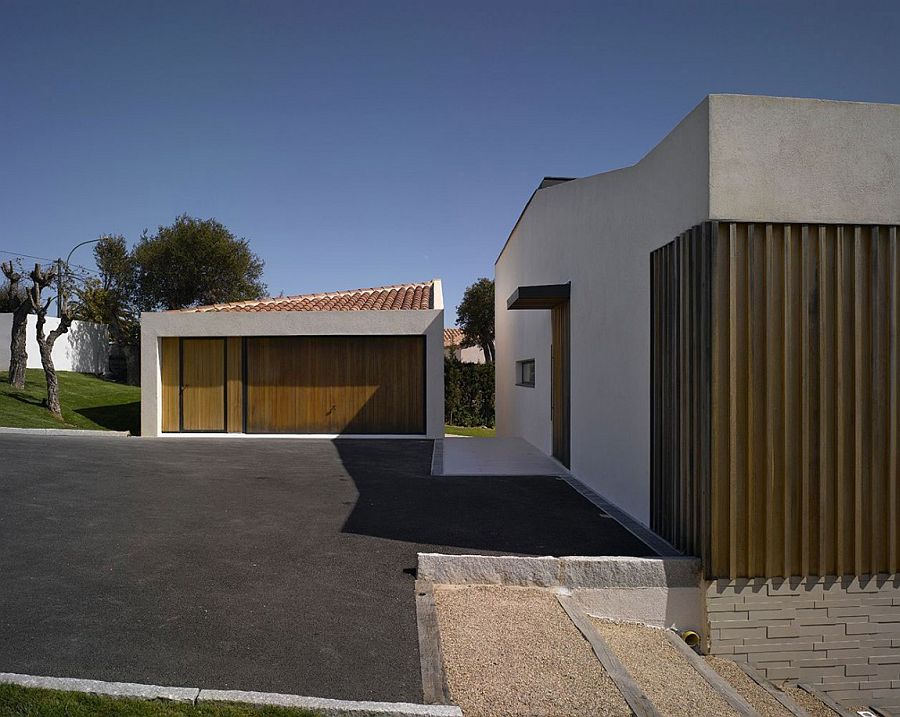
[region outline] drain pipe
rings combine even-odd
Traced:
[[[683,630],[678,633],[687,646],[694,650],[698,650],[701,643],[701,638],[699,634],[692,630]]]

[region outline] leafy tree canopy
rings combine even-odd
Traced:
[[[494,281],[487,278],[481,278],[466,289],[461,302],[457,309],[457,321],[464,334],[462,346],[467,347],[479,346],[483,351],[487,362],[494,363]]]
[[[248,241],[238,238],[223,225],[214,219],[201,220],[183,214],[170,226],[160,226],[152,236],[146,230],[131,254],[136,267],[136,285],[140,308],[144,310],[172,310],[207,304],[254,299],[264,294],[266,290],[262,277],[264,262],[250,250]]]

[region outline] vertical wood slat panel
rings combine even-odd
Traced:
[[[785,310],[783,330],[784,352],[783,377],[786,427],[783,443],[784,516],[781,521],[784,536],[783,574],[794,575],[815,572],[809,566],[818,560],[817,516],[814,509],[818,493],[813,465],[818,451],[817,417],[818,413],[817,394],[811,387],[817,384],[817,374],[809,368],[814,364],[810,348],[817,339],[817,317],[803,298],[815,294],[815,251],[811,245],[808,226],[796,227],[788,225],[781,228],[784,244],[784,296]]]
[[[712,328],[710,339],[711,346],[710,391],[711,414],[710,445],[711,458],[709,488],[711,492],[710,517],[710,559],[708,563],[712,575],[730,576],[732,535],[734,518],[731,513],[732,499],[730,477],[731,459],[729,429],[731,417],[730,388],[730,298],[732,290],[731,276],[730,225],[714,222],[709,236],[712,243],[710,313]]]
[[[900,260],[896,227],[711,223],[687,232],[653,254],[653,299],[653,527],[683,550],[702,556],[707,577],[768,577],[816,574],[853,575],[900,570],[900,474],[898,468],[900,385]]]
[[[834,574],[837,570],[837,553],[836,536],[831,527],[836,523],[836,450],[837,435],[835,406],[836,392],[836,298],[834,269],[836,260],[836,228],[819,226],[817,233],[819,259],[817,304],[819,312],[819,338],[817,355],[819,372],[818,392],[819,412],[819,455],[818,470],[820,502],[819,507],[819,552],[820,558],[818,570],[819,575]]]
[[[179,432],[180,381],[180,362],[179,339],[175,337],[162,337],[160,341],[161,391],[161,432]]]
[[[243,362],[242,339],[238,337],[230,337],[226,339],[227,387],[227,424],[226,431],[231,432],[243,432]]]
[[[888,255],[889,269],[890,337],[890,365],[888,390],[890,415],[888,435],[888,476],[894,476],[888,482],[888,512],[889,538],[887,563],[889,572],[897,572],[900,568],[900,487],[896,477],[900,475],[900,250],[897,227],[891,227],[889,235],[889,250]]]

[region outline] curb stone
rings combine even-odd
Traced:
[[[233,702],[249,704],[304,708],[329,717],[463,717],[461,709],[454,705],[426,705],[410,703],[341,700],[274,693],[161,686],[135,683],[113,682],[85,679],[36,676],[14,673],[0,673],[0,684],[10,684],[25,687],[71,692],[77,692],[114,697],[152,700],[156,699],[190,703],[209,702]]]
[[[130,436],[129,431],[116,431],[76,429],[38,428],[22,428],[0,427],[0,434],[54,436],[82,436],[105,437],[116,437],[121,438]]]

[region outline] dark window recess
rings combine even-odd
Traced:
[[[530,387],[534,387],[535,383],[535,359],[516,361],[516,385]]]

